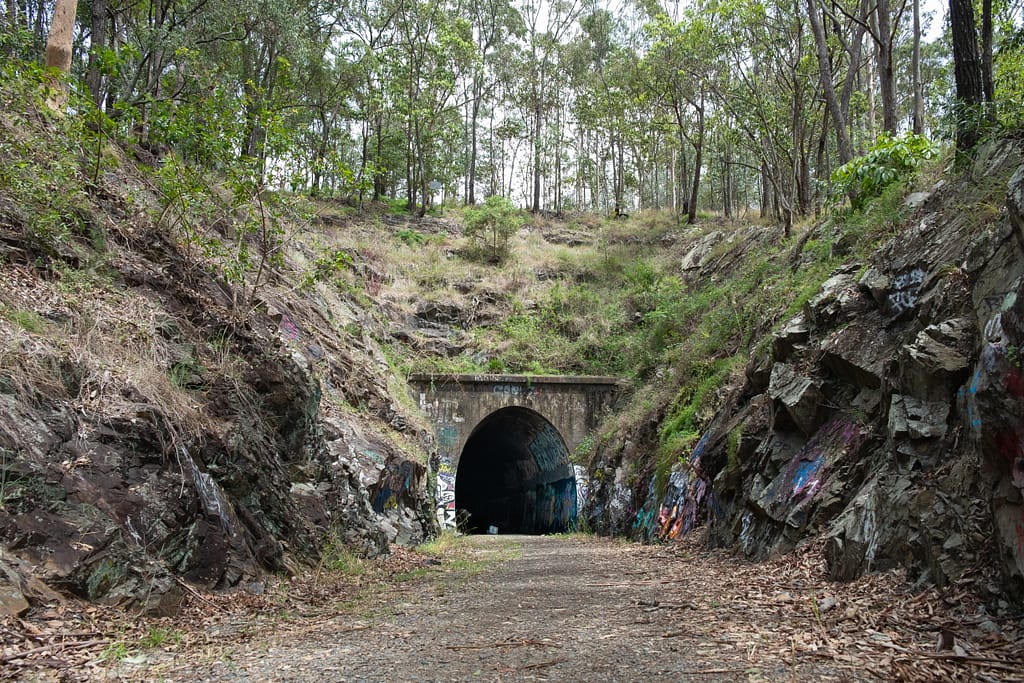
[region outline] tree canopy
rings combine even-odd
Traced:
[[[243,163],[260,182],[311,195],[342,197],[360,206],[368,199],[397,199],[421,214],[440,201],[471,203],[496,195],[536,212],[595,211],[618,215],[635,209],[668,208],[693,222],[701,211],[757,210],[790,225],[796,217],[817,211],[835,190],[833,171],[873,148],[880,135],[907,132],[953,141],[967,150],[989,131],[1024,126],[1024,6],[1016,0],[951,0],[945,30],[924,32],[937,18],[913,0],[693,0],[687,4],[647,0],[616,4],[587,0],[141,0],[85,0],[78,2],[68,66],[72,85],[88,96],[111,134],[186,163],[217,169]],[[49,0],[5,0],[0,15],[0,55],[9,62],[43,61],[44,46],[69,6]]]

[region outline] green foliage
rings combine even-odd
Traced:
[[[408,246],[413,247],[424,244],[428,240],[428,236],[416,230],[408,228],[404,228],[396,232],[396,238]]]
[[[121,641],[115,641],[108,644],[100,653],[99,658],[104,661],[119,662],[127,658],[129,654],[129,649],[125,642]]]
[[[464,218],[465,232],[467,236],[482,241],[488,258],[494,261],[501,261],[507,256],[509,248],[509,239],[524,223],[522,212],[514,207],[509,200],[500,196],[490,196],[481,206],[467,209]]]
[[[34,311],[26,309],[13,309],[6,306],[0,302],[0,314],[5,318],[18,327],[30,333],[38,334],[44,331],[46,323],[44,319],[39,314]]]
[[[353,268],[354,260],[350,253],[343,249],[326,249],[316,259],[310,272],[305,275],[304,286],[309,287],[315,283],[330,280]]]
[[[833,201],[838,203],[845,196],[850,196],[852,208],[856,211],[861,210],[867,202],[881,195],[882,191],[895,183],[909,179],[924,161],[934,158],[937,154],[936,148],[928,138],[908,132],[895,137],[883,132],[868,153],[851,161],[835,170],[832,175],[833,189]]]
[[[177,645],[181,643],[183,639],[183,635],[179,630],[171,628],[153,626],[139,639],[139,646],[143,648],[150,649],[172,644]]]
[[[366,560],[360,557],[335,534],[328,542],[321,553],[322,565],[328,569],[347,576],[360,576],[366,573],[369,568]]]
[[[46,73],[34,64],[0,60],[0,111],[6,111],[0,132],[0,193],[14,206],[25,237],[41,254],[52,255],[70,249],[73,234],[84,232],[88,223],[86,209],[90,203],[80,161],[85,155],[79,144],[88,139],[83,117],[55,117],[45,122],[46,135],[35,133],[39,126],[27,118],[44,106],[44,95],[54,87]]]
[[[258,290],[266,281],[272,269],[283,265],[283,250],[295,232],[308,224],[312,216],[311,208],[300,196],[269,190],[275,178],[258,157],[238,156],[214,140],[218,135],[217,131],[204,131],[197,146],[217,161],[223,173],[222,185],[204,168],[171,153],[156,172],[163,207],[156,220],[169,224],[176,229],[189,254],[219,272],[227,282],[237,286],[242,295],[235,303],[251,306]],[[268,144],[287,145],[286,141],[277,137],[288,137],[281,120],[268,113]]]

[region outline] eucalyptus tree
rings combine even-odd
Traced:
[[[691,223],[696,220],[705,149],[706,121],[713,91],[718,90],[717,83],[720,64],[716,53],[715,20],[705,7],[695,6],[684,10],[680,20],[674,22],[664,14],[656,15],[646,28],[651,44],[644,60],[643,71],[662,106],[667,108],[672,118],[678,139],[681,168],[678,177],[684,198],[679,207]],[[689,147],[693,150],[692,168],[685,150]]]
[[[45,55],[45,65],[65,73],[70,70],[72,58],[72,43],[77,7],[77,0],[56,0],[46,46]]]
[[[717,20],[708,39],[712,48],[728,66],[728,78],[715,81],[714,99],[716,104],[727,112],[740,134],[745,148],[760,168],[764,189],[762,207],[769,207],[788,232],[795,216],[811,211],[813,198],[811,153],[815,138],[823,135],[824,127],[814,125],[824,113],[820,106],[819,79],[814,71],[815,57],[806,31],[800,6],[776,0],[752,0],[741,2],[726,1],[714,3]]]
[[[469,17],[476,53],[469,75],[467,129],[467,157],[464,194],[466,203],[471,205],[476,202],[476,190],[478,171],[478,155],[480,128],[480,116],[488,98],[493,95],[496,82],[496,73],[493,62],[502,44],[522,37],[525,32],[525,25],[519,12],[506,0],[468,0],[466,11]]]
[[[395,148],[398,137],[395,130],[396,118],[395,105],[388,84],[397,73],[401,53],[398,46],[397,16],[403,5],[391,0],[343,0],[337,9],[338,54],[360,78],[358,86],[353,86],[351,96],[357,110],[359,146],[360,150],[358,176],[360,183],[369,175],[373,201],[379,200],[387,188],[391,168],[400,163]],[[362,190],[358,199],[362,205]]]
[[[399,0],[400,8],[396,16],[397,37],[402,60],[398,74],[404,97],[400,104],[407,128],[409,148],[406,176],[407,201],[411,210],[420,198],[419,215],[424,215],[430,203],[432,182],[451,179],[435,177],[441,163],[439,156],[450,153],[441,143],[453,137],[453,128],[459,126],[458,103],[454,99],[459,78],[471,66],[475,52],[470,23],[459,16],[459,8],[422,0]]]
[[[579,0],[522,0],[520,11],[526,30],[525,36],[526,48],[526,103],[531,115],[530,136],[532,159],[532,182],[531,211],[538,212],[542,210],[542,181],[545,162],[544,135],[547,118],[553,102],[558,100],[551,97],[553,77],[558,65],[558,58],[562,44],[569,38],[576,27],[576,22],[584,7]]]

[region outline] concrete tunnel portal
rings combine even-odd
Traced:
[[[487,533],[492,526],[500,533],[542,534],[562,532],[574,528],[577,514],[576,481],[567,446],[556,428],[539,413],[526,407],[512,406],[497,410],[480,421],[467,440],[460,456],[455,481],[455,504],[465,520],[461,525],[469,533]]]

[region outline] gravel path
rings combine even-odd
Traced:
[[[480,572],[446,571],[426,579],[398,583],[364,599],[359,605],[337,614],[237,630],[209,652],[183,651],[163,653],[136,670],[122,663],[116,677],[154,680],[261,681],[613,681],[854,680],[847,674],[822,668],[821,662],[810,657],[762,657],[724,630],[713,598],[704,609],[677,592],[686,576],[666,576],[666,564],[684,572],[685,565],[657,555],[659,549],[603,539],[573,536],[549,537],[480,536],[469,539],[469,554],[490,563]],[[691,576],[702,586],[707,577]],[[750,633],[761,633],[759,624]]]

